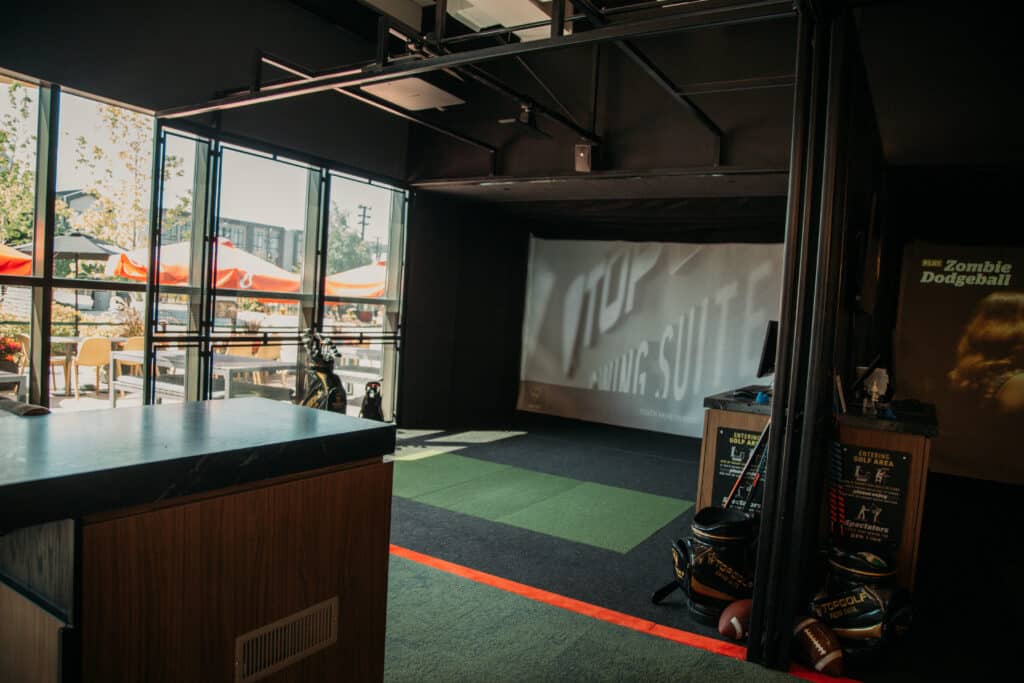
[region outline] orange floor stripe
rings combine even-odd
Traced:
[[[392,544],[390,548],[391,554],[438,570],[524,597],[528,599],[564,609],[633,630],[739,660],[745,660],[747,650],[744,646],[719,640],[677,629],[513,581]],[[858,683],[850,679],[831,677],[794,665],[789,672],[793,675],[810,681],[842,683]]]

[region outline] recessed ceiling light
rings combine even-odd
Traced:
[[[412,77],[398,80],[364,86],[359,89],[411,111],[418,111],[439,108],[464,104],[464,100],[420,78]]]

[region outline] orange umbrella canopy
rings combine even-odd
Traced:
[[[331,296],[343,296],[372,298],[384,296],[386,285],[386,261],[381,260],[374,263],[344,271],[326,277],[326,295]]]
[[[220,238],[218,242],[217,257],[216,287],[228,289],[245,289],[281,292],[299,291],[300,277],[256,256],[237,248],[228,240]],[[170,285],[187,285],[189,281],[189,264],[191,256],[191,243],[186,241],[160,247],[160,257],[159,283]],[[149,254],[148,247],[121,254],[112,255],[107,262],[106,273],[111,276],[117,276],[139,281],[146,281],[148,277],[147,261]]]
[[[0,274],[9,275],[17,275],[26,276],[31,275],[32,265],[32,259],[31,255],[25,254],[14,249],[4,245],[0,245]]]

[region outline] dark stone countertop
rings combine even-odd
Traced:
[[[865,415],[859,405],[848,405],[848,413],[837,415],[840,424],[855,428],[894,432],[931,437],[938,436],[938,426],[935,405],[914,401],[893,401],[887,413],[883,407],[878,410],[881,415]]]
[[[936,413],[934,405],[911,400],[893,401],[889,407],[891,412],[887,413],[882,408],[879,415],[865,415],[859,406],[853,405],[848,406],[848,412],[837,416],[838,422],[851,427],[932,437],[937,436],[938,432]],[[705,408],[766,415],[770,415],[771,403],[755,403],[749,394],[768,387],[750,386],[705,397],[704,402]],[[749,393],[743,394],[746,389]]]
[[[395,426],[259,398],[240,398],[228,400],[167,404],[0,420],[0,534],[26,526],[154,502],[385,455],[394,452]]]
[[[744,388],[724,392],[705,397],[703,404],[705,408],[767,415],[771,414],[771,403],[755,403],[754,399],[758,390],[770,390],[770,386],[752,385]],[[749,394],[742,394],[745,390]]]

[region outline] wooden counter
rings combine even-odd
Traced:
[[[264,681],[382,680],[392,466],[381,457],[394,449],[394,426],[260,399],[247,398],[0,421],[0,541],[0,669],[13,681],[235,681],[237,665],[271,672]]]

